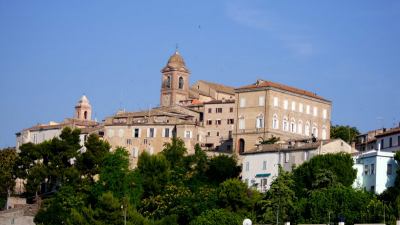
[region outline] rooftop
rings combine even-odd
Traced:
[[[330,101],[320,96],[319,96],[315,93],[289,86],[282,84],[264,80],[257,80],[257,82],[253,84],[236,88],[235,91],[240,93],[250,89],[270,88],[274,88],[290,92],[297,94],[306,96],[314,98],[328,102],[330,102]]]

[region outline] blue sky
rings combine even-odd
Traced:
[[[62,120],[73,115],[74,106],[82,94],[86,94],[92,104],[95,117],[100,120],[114,113],[120,108],[135,110],[156,106],[159,102],[160,72],[178,43],[179,49],[192,73],[191,82],[201,79],[238,87],[249,84],[260,78],[286,84],[314,92],[333,101],[332,120],[333,124],[349,124],[365,131],[383,126],[390,127],[400,122],[400,102],[395,98],[400,95],[400,1],[393,0],[381,1],[370,0],[356,1],[237,1],[233,0],[219,1],[83,1],[79,0],[61,1],[18,1],[0,0],[0,147],[15,146],[15,133],[22,129],[36,124]]]

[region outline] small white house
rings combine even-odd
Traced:
[[[372,150],[370,151],[364,152],[354,157],[355,164],[354,167],[357,171],[357,175],[356,179],[353,184],[353,187],[358,188],[362,188],[379,194],[386,190],[388,187],[392,187],[396,178],[397,163],[394,159],[394,153],[376,150]]]
[[[290,171],[295,167],[315,156],[320,154],[335,153],[340,152],[353,153],[355,149],[342,140],[340,139],[317,141],[316,142],[300,140],[301,141],[291,141],[290,143],[274,144],[259,145],[256,149],[241,153],[242,169],[242,181],[246,183],[249,187],[253,187],[261,192],[265,192],[269,189],[272,182],[278,175],[278,169],[280,164],[285,171]]]

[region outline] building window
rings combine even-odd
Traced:
[[[263,161],[263,168],[261,169],[266,170],[267,168],[267,161]]]
[[[212,125],[212,120],[207,120],[207,125]]]
[[[278,107],[279,103],[278,97],[274,97],[273,100],[273,105],[274,107]]]
[[[256,128],[263,128],[264,126],[264,117],[261,113],[258,117],[257,115],[256,122]]]
[[[221,121],[222,120],[218,119],[215,121],[216,125],[221,125]]]
[[[392,147],[392,137],[390,137],[389,140],[389,147]]]
[[[289,161],[290,156],[289,152],[285,152],[285,163],[288,163]]]
[[[131,145],[132,144],[132,140],[130,139],[126,139],[126,143],[127,145]]]
[[[139,138],[140,136],[140,129],[139,128],[135,128],[133,131],[133,137],[135,138]]]
[[[380,148],[380,149],[384,149],[384,139],[381,139]]]
[[[222,113],[222,108],[216,108],[216,113]]]
[[[165,137],[169,138],[170,136],[170,129],[169,128],[165,128],[164,131],[164,137]]]
[[[144,139],[143,141],[143,145],[144,143],[145,145],[148,143],[147,139]]]
[[[219,136],[219,132],[218,133],[217,131],[216,136]]]
[[[292,117],[290,125],[290,132],[295,133],[296,133],[296,123],[294,119]]]
[[[227,119],[227,124],[234,124],[234,119]]]
[[[251,163],[247,162],[246,162],[245,166],[246,164],[245,169],[247,171],[249,171],[250,167],[249,169],[250,165],[250,164]]]
[[[245,121],[244,117],[240,117],[239,120],[239,129],[245,129]]]
[[[318,136],[318,130],[316,126],[314,125],[312,129],[312,134],[316,139]]]
[[[264,106],[265,102],[265,97],[263,96],[259,96],[259,101],[258,105],[260,106]]]
[[[207,132],[207,136],[210,137],[211,133],[212,132]]]
[[[318,111],[317,107],[313,107],[313,116],[316,116],[314,117],[318,116]]]
[[[298,121],[297,132],[298,134],[302,134],[302,125],[303,125],[301,120]]]
[[[306,107],[306,114],[310,114],[310,106],[308,104]]]
[[[284,117],[283,122],[283,130],[285,131],[289,131],[289,123],[287,117]]]
[[[132,152],[132,156],[135,158],[139,157],[138,156],[138,149],[137,148],[133,148]]]
[[[208,113],[212,113],[212,108],[208,108]]]
[[[322,135],[321,135],[323,140],[326,140],[327,138],[327,134],[326,129],[324,126],[322,129]]]
[[[288,108],[288,100],[284,100],[284,109],[287,110]]]
[[[375,164],[371,164],[371,175],[375,174]]]
[[[166,88],[171,88],[171,76],[168,76],[166,82]]]
[[[184,83],[184,79],[181,77],[179,77],[179,89],[183,89]]]
[[[148,128],[148,133],[147,137],[152,138],[156,137],[155,136],[155,129],[153,128]]]
[[[232,130],[228,131],[228,138],[231,139],[232,139],[232,131],[230,131]]]
[[[301,103],[299,103],[299,112],[301,112],[302,114],[303,110],[303,104]]]
[[[310,136],[310,123],[307,121],[305,125],[305,134],[306,136]]]
[[[387,175],[392,175],[392,169],[393,171],[392,164],[388,163],[390,164],[387,164]]]
[[[273,118],[272,125],[273,129],[279,129],[279,120],[277,115],[275,114],[274,113]]]
[[[368,175],[369,171],[369,165],[364,165],[364,175]]]
[[[325,109],[323,109],[323,119],[327,119],[327,110]]]
[[[186,131],[185,132],[185,138],[192,138],[192,132],[188,130]]]
[[[305,151],[304,154],[304,160],[308,160],[309,156],[309,152],[307,151]]]
[[[241,97],[240,100],[240,107],[245,107],[246,105],[246,99],[243,97]]]
[[[293,101],[291,104],[291,110],[294,111],[295,111],[296,107],[296,102]]]
[[[375,186],[373,184],[370,189],[371,192],[375,192]]]
[[[230,107],[230,113],[234,112],[233,111],[233,107]]]
[[[119,137],[123,137],[124,135],[124,130],[123,129],[119,129],[118,131],[118,135]]]
[[[397,145],[400,146],[400,136],[398,136],[397,140],[398,138],[397,142],[398,140]]]
[[[245,149],[245,143],[244,139],[240,138],[242,139],[239,139],[239,153],[243,153]]]

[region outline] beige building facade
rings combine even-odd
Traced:
[[[138,158],[141,153],[146,152],[150,154],[156,154],[162,151],[165,143],[169,143],[174,136],[183,140],[187,149],[189,154],[194,152],[194,146],[201,141],[201,135],[199,125],[199,114],[180,106],[163,107],[141,112],[120,112],[113,116],[106,119],[104,125],[104,139],[109,142],[113,149],[120,147],[127,149],[130,155],[132,168],[137,165]]]
[[[282,140],[301,139],[313,137],[324,140],[329,139],[330,130],[331,106],[331,102],[313,93],[292,87],[268,81],[259,80],[254,84],[235,89],[236,92],[235,117],[237,121],[233,133],[236,153],[248,151],[256,147],[260,142],[273,136],[278,137]]]
[[[212,100],[204,103],[204,122],[203,120],[205,135],[205,139],[202,145],[205,149],[209,149],[226,152],[231,152],[232,148],[233,133],[235,121],[235,112],[234,114],[235,100]]]

